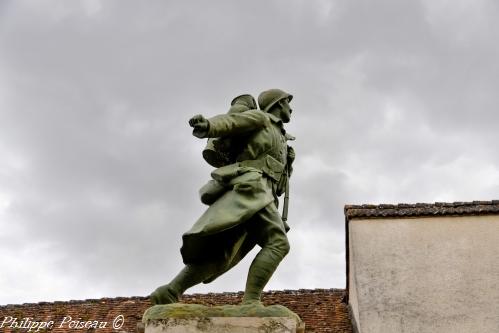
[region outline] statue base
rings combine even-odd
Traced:
[[[146,333],[195,333],[202,332],[207,333],[211,332],[224,333],[257,333],[261,332],[272,333],[304,333],[304,322],[295,313],[283,306],[278,305],[264,306],[260,304],[240,305],[228,305],[211,307],[197,304],[189,304],[175,303],[164,305],[156,305],[146,310],[143,316],[142,321]]]

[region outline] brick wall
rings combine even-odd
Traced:
[[[54,321],[53,329],[49,332],[93,332],[97,333],[124,332],[135,332],[137,323],[140,322],[142,314],[151,304],[147,297],[118,297],[79,301],[57,302],[45,302],[28,304],[0,306],[0,324],[7,317],[17,318],[18,322],[28,317],[31,321]],[[296,312],[306,322],[306,332],[313,333],[325,332],[338,333],[351,333],[352,331],[346,305],[341,302],[345,294],[345,290],[337,289],[323,289],[307,290],[301,289],[299,290],[271,291],[264,293],[263,301],[266,305],[281,304]],[[209,305],[238,304],[242,297],[242,292],[237,293],[215,293],[184,295],[181,302]],[[65,323],[62,328],[58,328],[65,318],[71,317],[71,320],[83,322],[90,321],[107,322],[106,328],[94,329],[85,329],[69,328],[69,323]],[[117,330],[113,330],[112,323],[121,314],[125,320],[123,326]],[[24,333],[28,329],[8,329],[5,324],[0,333]]]

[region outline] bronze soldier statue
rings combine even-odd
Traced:
[[[293,148],[287,145],[287,141],[295,138],[285,132],[283,124],[290,121],[292,111],[289,104],[293,96],[279,89],[271,89],[261,93],[258,97],[259,110],[246,108],[207,119],[201,115],[196,115],[188,121],[193,130],[193,135],[199,138],[218,138],[223,141],[228,139],[232,148],[227,161],[211,173],[213,179],[200,190],[202,201],[210,206],[188,232],[182,236],[183,243],[181,253],[185,266],[171,282],[156,289],[150,296],[153,304],[165,304],[178,302],[180,296],[189,288],[202,282],[209,283],[238,263],[256,244],[262,248],[254,259],[249,270],[242,304],[259,304],[263,289],[281,261],[289,251],[289,245],[286,233],[290,229],[278,211],[278,197],[284,192],[295,156]],[[240,95],[247,99],[248,95]]]

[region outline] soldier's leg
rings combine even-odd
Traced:
[[[283,222],[275,204],[271,203],[259,212],[254,217],[249,231],[256,236],[259,244],[262,248],[256,256],[249,269],[243,303],[259,302],[264,288],[279,264],[289,251],[289,244]]]
[[[187,289],[196,285],[206,280],[212,276],[218,273],[220,269],[220,265],[216,263],[205,263],[201,264],[191,264],[187,265],[175,276],[171,282],[156,289],[150,296],[150,298],[153,304],[168,304],[178,302],[179,298]]]

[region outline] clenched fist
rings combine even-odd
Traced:
[[[208,132],[209,128],[209,123],[207,119],[202,115],[194,115],[189,121],[189,125],[194,128],[193,129],[193,135],[199,138],[205,138]]]

